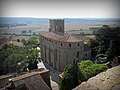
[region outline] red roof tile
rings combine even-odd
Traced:
[[[57,34],[53,32],[42,32],[40,35],[47,38],[58,41],[65,42],[82,42],[84,41],[79,38],[74,36],[73,36],[69,34],[65,34],[63,35]]]

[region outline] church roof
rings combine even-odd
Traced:
[[[82,42],[84,41],[79,38],[74,36],[73,36],[69,34],[65,34],[63,35],[52,32],[42,32],[40,35],[46,38],[47,38],[58,41],[65,42]]]

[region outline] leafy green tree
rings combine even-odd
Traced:
[[[38,46],[40,42],[39,43],[39,38],[36,36],[32,36],[31,38],[27,40],[23,39],[20,41],[26,46],[30,46],[34,47],[34,48]]]
[[[79,65],[79,67],[83,75],[83,77],[81,81],[83,81],[81,82],[85,81],[94,76],[101,72],[106,71],[108,69],[107,65],[101,64],[93,64],[92,61],[88,60],[84,60],[86,61],[81,61]]]
[[[120,27],[103,27],[99,29],[97,33],[98,33],[96,36],[96,40],[93,42],[92,40],[92,46],[94,47],[91,47],[95,50],[91,50],[97,54],[102,54],[100,53],[105,54],[106,54],[111,58],[109,59],[113,59],[113,57],[118,56],[120,55],[119,53],[120,49],[120,44],[119,40],[120,36]]]
[[[78,65],[78,63],[75,59],[72,64],[69,65],[65,68],[63,76],[60,82],[59,89],[62,90],[70,90],[80,84],[80,83],[79,79],[81,75]]]
[[[74,60],[72,64],[70,64],[67,66],[66,67],[64,71],[64,73],[60,82],[59,89],[62,90],[70,90],[74,88],[78,85],[84,81],[85,81],[101,72],[105,71],[105,69],[106,71],[108,67],[106,65],[102,64],[94,64],[91,60],[87,60],[79,62],[78,62]]]
[[[12,53],[13,53],[13,49],[15,49],[15,46],[12,44],[4,44],[2,48],[0,50],[0,75],[1,75],[6,73],[4,69],[4,63],[6,58]],[[6,68],[7,68],[7,67],[6,66]]]
[[[36,61],[38,56],[38,52],[39,52],[37,49],[30,46],[25,47],[21,47],[15,46],[12,44],[5,44],[0,50],[0,75],[8,73],[17,72],[21,72],[26,70],[27,68],[27,64],[31,64],[32,62],[33,68],[31,69],[37,69],[37,61]]]
[[[28,53],[27,57],[28,55],[27,59],[29,60],[28,63],[29,64],[28,67],[29,70],[37,69],[38,68],[37,65],[38,62],[36,61],[38,57],[39,50],[36,49],[38,48],[33,48],[30,46],[25,47],[27,48],[27,53]]]
[[[72,90],[70,89],[74,88],[74,84],[73,80],[74,80],[72,75],[69,73],[68,74],[64,74],[63,78],[62,78],[59,86],[59,90]]]
[[[35,37],[32,37],[28,40],[26,40],[26,44],[29,45],[33,47],[37,47],[39,44],[39,38],[34,36]]]
[[[83,61],[82,61],[79,63],[80,67],[82,70],[87,67],[93,65],[93,62],[90,60],[85,60]]]
[[[101,72],[106,71],[108,69],[107,65],[101,64],[95,64],[91,61],[90,60],[86,60],[79,62],[78,62],[74,60],[72,64],[70,64],[65,68],[63,76],[60,82],[59,89],[62,90],[72,90],[70,89],[74,88],[82,82],[85,81]]]

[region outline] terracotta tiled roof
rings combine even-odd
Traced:
[[[57,34],[53,32],[44,32],[40,33],[41,36],[54,40],[64,42],[82,42],[84,41],[79,38],[74,36],[73,36],[69,34],[65,34],[63,35]]]
[[[26,73],[28,74],[21,75],[17,77],[11,78],[14,83],[16,88],[20,86],[21,85],[25,84],[25,85],[28,89],[29,90],[50,90],[50,89],[44,81],[41,76],[38,72],[32,72],[30,73]]]

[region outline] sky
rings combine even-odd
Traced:
[[[0,0],[0,17],[26,17],[43,18],[120,18],[120,0]]]

